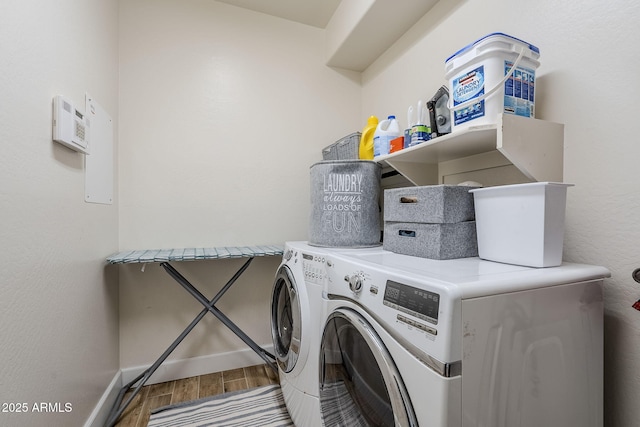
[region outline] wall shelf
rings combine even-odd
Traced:
[[[415,185],[432,185],[442,183],[441,164],[468,158],[465,169],[457,172],[464,172],[483,169],[499,163],[513,165],[530,181],[543,181],[562,182],[563,177],[564,125],[536,119],[525,118],[508,114],[499,114],[495,124],[470,127],[388,155],[378,157],[374,159],[384,167],[394,169]]]

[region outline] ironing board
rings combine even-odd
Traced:
[[[113,427],[122,414],[152,375],[165,360],[209,311],[262,358],[270,368],[277,372],[275,357],[257,344],[215,306],[217,302],[244,272],[255,257],[270,256],[282,256],[284,247],[280,245],[265,245],[259,246],[161,249],[125,251],[114,254],[107,258],[107,264],[123,264],[142,263],[144,268],[145,263],[159,263],[164,270],[194,298],[205,307],[152,365],[129,383],[122,387],[107,418],[106,427]],[[207,298],[168,262],[175,261],[189,261],[227,259],[232,258],[247,258],[246,261],[212,299]],[[123,404],[124,394],[135,386],[132,392]]]

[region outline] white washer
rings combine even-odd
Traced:
[[[321,426],[318,393],[318,360],[321,329],[322,293],[325,279],[326,253],[320,248],[313,248],[301,242],[287,242],[284,249],[283,260],[277,272],[272,293],[271,316],[271,326],[274,350],[279,371],[279,377],[284,399],[291,417],[296,425],[313,427]]]
[[[342,254],[328,252],[326,262],[325,317],[320,359],[320,412],[325,426],[382,426],[477,427],[602,426],[603,328],[602,278],[610,276],[606,268],[573,264],[541,269],[495,263],[474,258],[440,261],[417,258],[384,251],[376,254]]]
[[[326,282],[327,253],[380,253],[382,248],[352,249],[333,248],[331,249],[311,246],[304,242],[287,242],[284,247],[283,260],[277,272],[272,293],[271,314],[271,328],[275,355],[279,370],[280,383],[287,408],[295,425],[307,427],[321,426],[319,399],[319,358],[324,316],[324,308],[322,295]]]

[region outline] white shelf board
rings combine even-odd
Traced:
[[[472,127],[453,134],[445,135],[415,146],[407,148],[392,154],[377,157],[375,160],[383,165],[401,162],[428,164],[436,164],[442,162],[486,152],[496,150],[497,126],[496,124],[482,126]]]
[[[497,116],[496,123],[470,127],[388,155],[376,157],[375,160],[384,167],[392,167],[416,185],[439,184],[438,165],[444,162],[476,156],[480,159],[482,154],[498,152],[530,179],[536,181],[552,181],[561,182],[563,174],[563,149],[564,125],[556,123],[506,114]]]

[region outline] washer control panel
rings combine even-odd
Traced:
[[[306,282],[321,285],[323,285],[326,277],[326,271],[325,267],[326,263],[326,259],[324,255],[314,255],[302,253],[302,262],[304,277]]]

